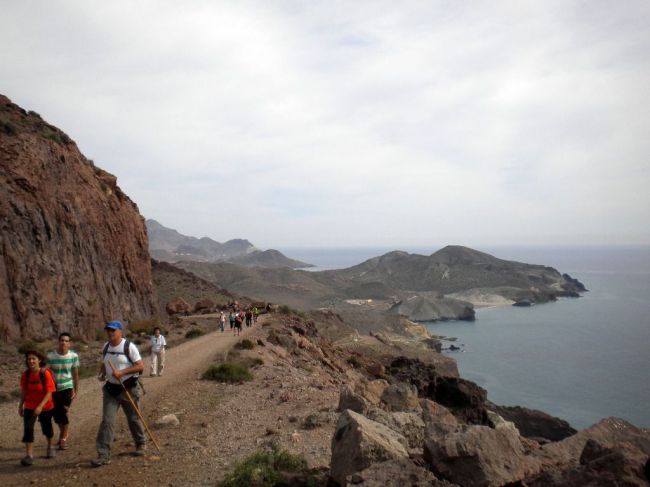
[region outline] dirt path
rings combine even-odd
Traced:
[[[18,464],[24,453],[24,446],[21,442],[22,432],[22,420],[17,412],[17,401],[0,405],[0,413],[3,418],[3,433],[0,437],[0,485],[7,486],[42,485],[123,485],[129,479],[137,480],[138,485],[177,485],[194,484],[189,473],[185,478],[189,482],[183,483],[162,475],[170,466],[178,462],[177,454],[192,442],[188,437],[179,439],[175,435],[176,430],[153,430],[163,451],[160,455],[150,441],[146,459],[130,457],[133,447],[124,416],[120,413],[118,418],[112,464],[98,469],[91,468],[89,461],[96,457],[95,438],[101,418],[101,383],[93,378],[81,381],[80,394],[72,407],[71,419],[70,448],[64,452],[57,452],[56,459],[45,459],[45,441],[37,425],[35,433],[35,461],[33,467],[25,468]],[[183,406],[197,401],[209,408],[211,404],[210,398],[195,397],[200,391],[209,385],[204,384],[197,387],[197,380],[210,364],[223,357],[239,339],[227,330],[223,333],[214,332],[182,344],[167,351],[165,376],[154,378],[148,378],[149,357],[145,358],[145,377],[143,381],[147,392],[141,401],[142,411],[150,427],[164,414],[175,413],[181,417],[181,421],[191,421],[188,417],[203,412],[183,410]],[[243,330],[242,337],[250,335],[261,326],[262,316],[255,327]],[[182,478],[184,466],[180,464],[175,478]]]

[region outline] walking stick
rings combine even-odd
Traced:
[[[146,430],[159,453],[161,453],[161,450],[153,434],[149,429],[145,420],[137,406],[133,400],[129,392],[120,379],[118,380],[131,404],[135,410],[143,424]],[[109,358],[108,362],[110,366],[113,371],[117,370]]]

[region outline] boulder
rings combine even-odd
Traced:
[[[357,394],[349,385],[345,384],[341,386],[339,400],[338,411],[352,410],[353,411],[365,415],[371,406],[369,402],[359,394]]]
[[[356,472],[362,471],[373,464],[393,459],[408,458],[409,454],[406,448],[408,443],[405,437],[385,426],[347,409],[340,415],[331,445],[332,456],[331,461],[331,478],[345,486],[346,477]]]
[[[414,450],[419,450],[420,455],[423,447],[425,428],[425,424],[420,415],[421,414],[410,412],[388,412],[375,407],[368,411],[367,417],[372,420],[382,424],[403,435],[407,440],[409,449]]]
[[[518,435],[520,434],[517,428],[513,422],[505,420],[505,419],[496,413],[492,411],[487,411],[489,425],[495,429],[506,429],[510,430],[514,432]]]
[[[429,438],[438,438],[452,432],[456,431],[459,424],[455,416],[447,409],[443,406],[428,399],[421,399],[420,402],[422,409],[422,418],[425,425],[425,435]]]
[[[484,425],[488,425],[488,419],[486,405],[487,392],[483,388],[472,382],[461,378],[451,377],[438,377],[430,384],[427,392],[427,396],[434,401],[441,404],[446,407],[458,418],[462,421],[472,424]]]
[[[505,406],[489,405],[488,407],[506,420],[513,422],[520,432],[522,436],[529,438],[543,438],[552,441],[560,441],[578,432],[565,421],[540,411],[517,406],[511,407]]]
[[[397,459],[374,464],[360,472],[351,475],[347,477],[348,485],[352,485],[364,487],[449,487],[453,485],[447,482],[438,480],[430,471],[422,467],[418,466],[408,459]]]
[[[180,297],[166,304],[166,311],[169,315],[182,314],[189,314],[192,308],[189,303]]]
[[[176,427],[180,425],[180,422],[178,418],[175,414],[169,414],[162,417],[155,422],[155,426],[159,429],[166,428]]]
[[[563,487],[587,485],[597,487],[605,487],[621,485],[632,487],[648,487],[648,475],[644,470],[648,464],[648,455],[632,445],[625,443],[612,447],[607,447],[591,439],[586,443],[581,455],[579,464],[563,468],[551,468],[532,478],[526,480],[526,485],[530,487]]]
[[[212,312],[215,308],[215,303],[211,300],[206,298],[196,302],[193,309],[194,313],[207,313]]]
[[[517,434],[511,429],[493,429],[486,426],[459,426],[455,432],[450,432],[443,437],[426,437],[424,456],[437,476],[467,487],[478,487],[499,486],[524,479],[539,472],[541,463],[525,455],[525,450]]]
[[[410,384],[400,382],[398,383],[392,384],[385,389],[381,396],[381,400],[388,411],[416,411],[419,413],[421,410],[418,397],[418,392],[416,387]]]

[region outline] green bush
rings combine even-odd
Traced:
[[[235,348],[240,349],[252,350],[255,346],[255,345],[251,340],[247,339],[243,339],[242,341],[238,342],[235,346]]]
[[[360,368],[362,365],[358,358],[355,356],[350,356],[347,360],[347,361],[352,367],[356,368]]]
[[[278,307],[278,312],[282,314],[292,314],[293,312],[292,308],[287,305],[282,305]]]
[[[10,135],[17,135],[18,131],[18,129],[15,124],[14,125],[11,121],[5,120],[0,120],[0,130],[4,132],[5,134]]]
[[[219,483],[219,487],[278,487],[286,484],[282,477],[282,473],[301,473],[307,471],[307,463],[302,456],[292,454],[274,445],[271,451],[259,451],[247,457],[236,464],[234,470],[230,473]]]
[[[245,365],[233,363],[225,363],[217,365],[211,365],[204,373],[202,377],[205,380],[211,380],[221,382],[235,383],[252,380],[253,376]]]
[[[204,335],[204,331],[200,329],[195,328],[190,330],[185,334],[185,338],[190,339],[191,339]]]

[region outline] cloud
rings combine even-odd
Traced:
[[[185,233],[222,240],[244,236],[260,247],[302,245],[428,245],[452,241],[471,244],[551,243],[650,243],[646,224],[650,215],[647,114],[650,108],[650,36],[643,22],[650,10],[645,2],[628,2],[624,10],[605,2],[500,2],[464,4],[444,2],[194,2],[180,7],[176,2],[57,2],[9,2],[0,23],[0,41],[7,47],[0,54],[4,93],[27,109],[33,109],[70,134],[89,158],[113,173],[143,213]]]

